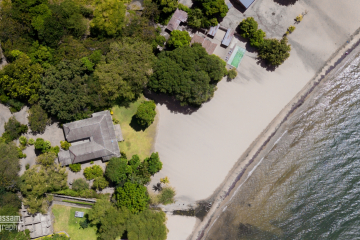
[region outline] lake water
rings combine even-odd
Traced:
[[[236,193],[206,236],[207,240],[262,239],[360,239],[360,66],[359,56],[349,65],[319,85],[316,91],[289,119],[277,133],[275,137],[278,141],[271,143],[261,157],[261,162],[251,175]]]

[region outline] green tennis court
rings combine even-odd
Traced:
[[[246,51],[246,50],[237,46],[236,46],[233,53],[230,58],[228,62],[228,64],[229,64],[234,67],[237,68],[238,68],[239,65]]]

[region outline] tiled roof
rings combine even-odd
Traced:
[[[186,22],[187,20],[188,14],[182,10],[176,9],[176,10],[173,15],[168,24],[167,27],[168,30],[172,31],[177,29],[181,22]]]

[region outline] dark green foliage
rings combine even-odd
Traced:
[[[258,24],[254,19],[253,17],[249,17],[241,21],[239,25],[239,32],[242,37],[247,38],[251,38],[255,32],[256,32],[258,28]]]
[[[8,122],[5,123],[5,131],[2,135],[2,138],[8,143],[14,140],[19,138],[21,135],[22,134],[27,132],[28,130],[28,129],[27,125],[24,125],[17,121],[14,116],[10,118],[9,118]]]
[[[227,75],[230,80],[234,79],[237,75],[237,72],[235,68],[232,68],[232,69],[228,71]]]
[[[55,192],[57,194],[69,196],[75,197],[90,198],[99,198],[103,195],[100,194],[98,194],[92,189],[88,189],[80,191],[75,191],[71,189],[67,189],[63,190]]]
[[[145,159],[144,162],[145,160],[148,164],[148,170],[151,175],[153,175],[158,172],[162,169],[162,162],[160,161],[159,154],[156,152],[151,154],[150,158]]]
[[[95,178],[93,183],[92,188],[96,189],[101,190],[109,186],[109,182],[104,178],[106,177],[101,176],[96,178]]]
[[[160,53],[154,68],[154,73],[150,78],[148,86],[152,91],[174,95],[183,104],[188,104],[198,106],[210,99],[213,95],[215,90],[216,84],[227,72],[225,67],[226,63],[215,55],[209,56],[203,47],[198,44],[193,44],[192,47],[184,47],[176,49],[173,51],[164,52]]]
[[[176,0],[155,0],[154,3],[156,3],[157,7],[156,9],[155,6],[151,5],[147,5],[146,16],[150,16],[149,17],[154,19],[155,21],[163,24],[166,25],[168,20],[173,12],[175,11],[178,5],[178,1]]]
[[[29,56],[32,62],[34,63],[38,63],[45,69],[50,67],[54,60],[53,55],[54,54],[54,50],[50,48],[39,44],[38,41],[35,41],[29,50]]]
[[[258,30],[254,32],[250,39],[250,45],[254,47],[259,48],[263,45],[266,35],[266,33],[260,29],[258,29]]]
[[[81,171],[81,164],[79,163],[75,163],[77,164],[70,164],[69,167],[72,172],[77,172]]]
[[[85,218],[84,220],[80,222],[80,226],[83,230],[84,229],[88,228],[89,224],[88,220]]]
[[[129,240],[146,239],[167,240],[167,235],[168,230],[165,224],[166,220],[166,216],[164,212],[160,211],[155,211],[147,209],[140,213],[136,215],[132,214],[127,222],[127,235]]]
[[[173,30],[171,33],[171,36],[167,43],[170,47],[175,48],[186,46],[188,46],[190,45],[191,37],[190,37],[188,32],[186,31],[177,30]]]
[[[18,157],[21,159],[22,158],[26,158],[27,156],[28,155],[24,154],[20,148],[17,148],[18,153]]]
[[[135,183],[127,182],[126,182],[123,187],[118,187],[116,190],[116,195],[117,203],[118,207],[125,207],[129,209],[131,213],[135,214],[140,212],[148,208],[149,198],[146,187],[140,185]]]
[[[17,183],[19,178],[18,173],[20,169],[20,167],[17,148],[15,144],[11,143],[8,144],[0,142],[0,189],[2,188],[11,189],[15,189]]]
[[[131,171],[128,166],[127,161],[127,159],[123,158],[112,158],[107,165],[105,173],[105,175],[109,180],[117,185],[123,184],[127,179],[127,174]]]
[[[280,41],[276,39],[265,39],[263,44],[262,45],[259,49],[259,57],[264,60],[269,64],[273,66],[278,66],[282,64],[290,55],[289,51],[290,52],[291,48],[286,37],[285,37],[280,40]]]
[[[88,167],[84,169],[84,175],[87,180],[90,180],[98,177],[103,176],[103,172],[102,168],[98,165],[93,165],[95,166]]]
[[[88,114],[85,109],[89,101],[88,99],[86,81],[89,77],[85,74],[86,68],[80,60],[75,60],[73,61],[63,61],[55,66],[53,66],[46,70],[44,78],[42,80],[42,85],[40,91],[40,104],[46,111],[55,116],[62,121],[71,121],[87,117]]]
[[[86,182],[87,181],[81,178],[74,180],[72,184],[72,189],[75,191],[81,191],[89,189],[89,184]]]
[[[51,148],[51,143],[49,141],[45,141],[45,140],[41,138],[37,138],[34,145],[35,147],[35,149],[39,150],[43,153],[44,153],[48,152]]]
[[[150,126],[153,122],[155,118],[156,114],[155,107],[156,109],[156,103],[155,105],[154,101],[143,101],[139,106],[137,110],[136,117],[139,124],[146,127]]]
[[[30,165],[28,164],[26,164],[25,168],[27,171],[30,167]]]
[[[86,48],[84,44],[84,42],[82,42],[76,39],[71,36],[67,36],[62,39],[61,43],[56,51],[55,60],[58,63],[65,60],[75,60],[80,59],[87,56],[92,52]]]
[[[110,46],[111,50],[106,56],[106,62],[99,63],[96,68],[94,74],[101,86],[100,90],[104,98],[108,98],[110,100],[115,100],[120,98],[131,101],[135,99],[142,92],[148,81],[148,76],[149,76],[153,65],[154,57],[151,45],[144,42],[133,39],[126,38],[121,42],[112,43]]]
[[[218,23],[218,19],[220,18],[224,18],[228,12],[228,8],[224,0],[198,0],[196,1],[195,2],[195,8],[191,9],[188,11],[188,25],[198,28],[202,27],[203,28],[207,28],[211,26],[216,26]]]
[[[28,115],[29,124],[30,128],[33,133],[42,133],[45,131],[46,125],[50,123],[50,119],[48,117],[47,113],[42,109],[40,105],[36,104],[31,107],[29,111],[29,117]]]

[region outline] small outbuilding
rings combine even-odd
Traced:
[[[79,218],[83,218],[84,216],[84,212],[76,211],[75,212],[75,217]]]
[[[229,28],[226,33],[221,43],[223,45],[227,47],[230,45],[232,39],[233,39],[235,31],[233,29]]]
[[[186,22],[188,17],[188,14],[184,11],[177,9],[176,9],[166,28],[166,29],[170,31],[177,30],[181,22]]]

